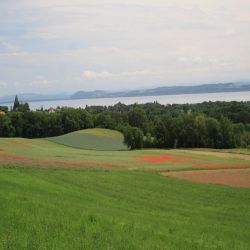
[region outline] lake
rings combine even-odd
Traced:
[[[250,101],[250,91],[244,92],[236,92],[216,93],[194,94],[171,95],[153,96],[126,97],[112,98],[83,99],[75,100],[65,100],[47,101],[29,102],[30,108],[33,110],[40,109],[42,106],[45,110],[51,107],[55,108],[58,106],[62,107],[65,106],[77,108],[79,107],[92,106],[94,105],[105,106],[113,105],[119,102],[126,104],[132,104],[136,103],[140,104],[152,102],[156,101],[161,104],[182,104],[191,103],[189,104],[197,103],[201,103],[207,101]],[[4,104],[9,107],[13,104]]]

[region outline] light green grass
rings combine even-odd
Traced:
[[[241,154],[250,155],[250,149],[248,148],[238,148],[234,149],[226,149],[221,151],[231,153],[236,153]]]
[[[161,176],[157,172],[167,170],[173,171],[196,168],[189,162],[181,162],[174,164],[170,162],[156,163],[148,163],[140,161],[140,157],[147,155],[155,156],[170,155],[182,157],[191,157],[202,163],[250,163],[244,160],[198,154],[176,150],[101,151],[81,149],[70,147],[42,139],[35,140],[11,138],[5,139],[0,137],[0,249],[53,249],[57,250],[86,249],[190,249],[250,249],[250,189],[233,188],[220,185],[197,184],[190,182]],[[74,162],[81,164],[76,168],[86,168],[86,163],[90,170],[76,169],[61,169],[60,162],[67,163],[66,167],[71,168]],[[11,156],[28,158],[22,159],[12,159]],[[110,165],[112,163],[112,171],[107,170]],[[51,167],[53,162],[59,165]],[[108,132],[106,138],[112,137]]]
[[[29,139],[7,138],[0,138],[0,166],[14,166],[24,167],[29,166],[30,161],[21,161],[15,160],[14,162],[2,161],[1,163],[1,153],[4,153],[22,157],[24,156],[37,161],[37,167],[39,167],[39,161],[44,160],[48,161],[47,165],[43,165],[43,167],[51,167],[49,163],[58,161],[67,163],[69,167],[73,167],[72,162],[77,162],[79,167],[88,167],[88,166],[99,169],[103,164],[103,169],[112,164],[112,168],[123,169],[137,169],[166,170],[198,169],[196,165],[195,167],[192,162],[181,162],[174,164],[170,162],[153,163],[140,161],[140,158],[144,155],[158,156],[167,155],[172,155],[180,157],[190,157],[196,159],[198,163],[221,164],[242,163],[246,163],[250,165],[250,161],[238,159],[204,155],[191,152],[183,152],[180,150],[162,150],[152,149],[144,150],[126,151],[128,150],[121,151],[85,150],[66,146],[43,139]],[[3,157],[2,159],[9,159]]]
[[[75,132],[60,136],[56,137],[48,138],[48,140],[64,145],[76,148],[95,150],[128,150],[127,146],[123,143],[123,136],[120,132],[112,130],[105,129],[101,129],[97,128],[98,129],[89,129]]]
[[[250,249],[250,190],[233,188],[223,186],[199,184],[167,178],[150,172],[124,171],[114,171],[110,172],[100,171],[66,170],[19,170],[0,169],[0,249],[57,249],[61,250],[80,249],[180,249],[226,249]]]
[[[76,132],[75,133],[89,134],[103,137],[123,137],[123,136],[119,131],[107,129],[99,128],[94,128],[92,129],[87,129]]]
[[[221,149],[205,148],[201,148],[203,149],[198,148],[197,149],[193,149],[193,150],[214,152],[232,153],[237,154],[250,155],[250,148],[239,148],[225,149]]]

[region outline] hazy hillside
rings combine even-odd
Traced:
[[[68,93],[50,94],[46,95],[44,94],[26,93],[22,94],[18,94],[19,99],[23,102],[36,101],[59,100],[76,99],[84,99],[101,98],[124,97],[147,96],[172,95],[184,94],[207,93],[233,92],[250,91],[250,83],[220,83],[218,84],[207,84],[195,86],[166,86],[150,89],[143,89],[123,91],[118,91],[116,92],[99,90],[91,91],[78,91],[72,95]],[[0,103],[11,103],[14,101],[15,95],[0,97]]]
[[[22,93],[24,94],[18,94],[18,96],[21,102],[38,101],[56,100],[63,100],[68,99],[70,98],[70,94],[64,93],[60,94],[50,94],[44,95],[46,94],[27,93]],[[8,96],[0,97],[0,103],[10,103],[14,102],[15,96],[16,95],[10,95]]]
[[[85,91],[79,91],[72,95],[71,98],[74,99],[101,98],[110,97],[126,97],[143,96],[147,96],[170,95],[183,94],[206,93],[210,93],[229,92],[233,92],[250,91],[250,84],[236,83],[226,83],[224,84],[221,83],[217,84],[208,84],[196,86],[180,86],[160,87],[152,89],[140,90],[124,91],[116,92],[94,91],[87,92]]]

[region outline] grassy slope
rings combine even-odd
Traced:
[[[0,162],[1,160],[1,154],[9,154],[17,156],[24,156],[37,160],[37,166],[39,163],[40,159],[48,161],[61,161],[70,165],[76,161],[79,162],[82,167],[87,166],[90,161],[91,163],[91,167],[104,165],[105,162],[113,164],[114,167],[132,169],[151,169],[155,170],[162,169],[176,170],[196,168],[189,162],[180,162],[176,164],[172,164],[171,162],[153,163],[148,163],[138,160],[138,158],[144,155],[152,155],[156,156],[167,155],[173,155],[183,157],[191,157],[198,160],[201,163],[250,163],[250,161],[229,158],[204,155],[200,155],[190,152],[186,153],[178,150],[150,150],[128,151],[107,151],[85,150],[64,146],[47,140],[39,139],[31,140],[27,139],[7,138],[9,139],[0,138]],[[20,166],[26,166],[25,160],[19,163],[18,159],[10,161],[11,165]],[[0,164],[0,165],[7,164],[4,160]],[[45,167],[51,167],[48,162]],[[3,160],[8,159],[3,157]],[[29,161],[27,163],[29,166]]]
[[[234,153],[243,154],[250,155],[250,149],[248,148],[238,148],[234,149],[229,149],[221,150],[221,151],[230,153]]]
[[[0,169],[0,249],[156,249],[250,249],[250,243],[250,189],[239,189],[222,186],[199,184],[177,180],[160,176],[154,173],[135,171],[114,171],[110,172],[75,170],[48,170]]]
[[[48,138],[48,140],[61,144],[72,147],[84,149],[99,150],[126,150],[127,146],[123,143],[123,135],[120,133],[116,131],[105,129],[86,129],[88,130],[84,130],[75,132],[60,136],[51,138]]]
[[[249,233],[250,229],[250,189],[240,189],[223,186],[199,184],[163,177],[154,172],[138,171],[130,171],[126,169],[146,169],[157,170],[162,168],[171,170],[188,169],[193,168],[187,161],[174,164],[168,162],[160,163],[147,163],[138,161],[138,157],[145,155],[173,155],[185,157],[192,157],[202,162],[209,163],[242,163],[248,161],[204,155],[200,155],[190,152],[186,153],[176,150],[109,151],[85,150],[63,146],[47,140],[7,139],[0,138],[0,249],[250,249]],[[46,169],[25,169],[19,168],[30,164],[30,159],[39,161],[46,160],[46,167],[51,168],[50,162],[60,160],[70,164],[78,160],[83,166],[90,161],[100,170],[98,163],[109,162],[118,168],[123,167],[120,171],[110,171]],[[18,167],[14,169],[3,169],[8,159],[4,154],[29,157],[29,160],[12,159],[8,163],[8,167]]]

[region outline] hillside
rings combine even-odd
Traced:
[[[59,93],[45,95],[32,93],[18,94],[19,98],[22,102],[30,102],[39,101],[58,100],[81,99],[106,98],[126,97],[147,96],[173,95],[184,94],[212,93],[231,92],[237,92],[250,91],[250,83],[220,83],[216,84],[207,84],[184,86],[165,86],[149,89],[144,89],[121,91],[106,91],[102,90],[86,91],[78,91],[73,94],[68,93],[58,94]],[[15,95],[9,96],[0,96],[0,103],[4,104],[8,103],[12,103],[14,101]]]
[[[141,249],[184,249],[221,249],[232,249],[233,245],[240,249],[249,249],[250,244],[249,235],[250,206],[249,202],[250,188],[249,179],[250,155],[220,152],[185,150],[161,150],[157,149],[112,151],[89,150],[65,146],[45,139],[0,138],[0,249]],[[95,139],[95,147],[107,146],[106,141],[121,137],[120,133],[110,130],[92,129],[69,134],[60,138],[60,143],[76,145],[78,139],[81,147],[91,147],[88,135]],[[217,185],[199,183],[211,181]],[[232,180],[237,175],[237,182]]]
[[[110,171],[56,170],[45,169],[41,170],[29,169],[0,169],[0,206],[1,210],[0,231],[0,249],[56,249],[60,250],[91,249],[122,249],[126,250],[137,249],[193,249],[249,249],[250,243],[249,235],[250,223],[249,189],[239,189],[221,186],[198,184],[140,171]]]
[[[75,132],[60,136],[56,137],[48,138],[47,139],[53,142],[61,144],[66,146],[83,149],[98,150],[127,150],[127,146],[123,143],[123,135],[119,132],[112,130],[97,128],[93,129],[88,129]]]
[[[170,95],[189,94],[208,93],[234,92],[250,91],[250,84],[244,83],[219,83],[217,84],[209,84],[190,86],[165,86],[152,89],[145,89],[125,91],[120,91],[116,92],[106,91],[98,90],[100,91],[79,91],[72,95],[70,99],[80,99],[103,98],[127,97],[145,96],[149,96]]]

